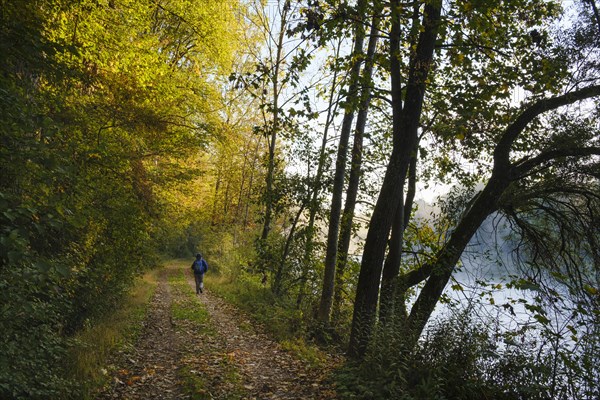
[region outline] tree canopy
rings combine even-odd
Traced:
[[[32,1],[2,2],[0,14],[0,51],[3,61],[0,74],[1,143],[0,202],[0,284],[2,288],[0,388],[2,398],[62,398],[77,391],[65,383],[61,369],[68,367],[63,360],[70,336],[84,327],[90,319],[112,308],[138,272],[156,264],[156,241],[165,217],[165,198],[158,189],[182,178],[181,174],[190,170],[187,164],[222,126],[222,117],[215,111],[223,107],[220,82],[232,68],[243,23],[240,4],[188,1],[148,2],[112,1]]]

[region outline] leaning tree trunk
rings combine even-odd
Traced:
[[[430,266],[429,277],[412,308],[405,327],[405,337],[407,349],[412,348],[416,343],[426,324],[467,244],[487,217],[497,209],[497,202],[510,183],[505,173],[500,176],[493,176],[488,182],[483,191],[478,194],[476,200],[459,223],[448,241],[435,257],[435,262]]]
[[[600,155],[600,148],[572,148],[565,151],[553,149],[533,158],[528,158],[511,164],[510,153],[513,144],[529,123],[545,112],[586,99],[600,96],[600,85],[581,89],[548,99],[539,100],[523,111],[505,130],[494,150],[494,164],[491,177],[482,191],[478,194],[453,231],[447,243],[437,254],[434,262],[408,274],[402,278],[405,286],[413,286],[427,279],[425,284],[412,308],[405,327],[408,349],[414,346],[427,323],[449,280],[462,253],[474,234],[487,217],[499,208],[504,194],[512,181],[528,176],[532,170],[556,158],[581,155]]]

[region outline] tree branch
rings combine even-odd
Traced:
[[[537,166],[560,157],[579,156],[600,155],[600,147],[587,147],[583,148],[571,148],[555,149],[540,153],[540,154],[532,158],[524,158],[516,162],[512,165],[514,173],[513,180],[520,179],[525,174]]]
[[[513,123],[508,126],[497,145],[494,154],[494,172],[498,173],[502,173],[507,170],[510,166],[509,156],[512,145],[528,124],[537,117],[545,112],[586,99],[600,95],[600,85],[594,85],[555,97],[540,100],[534,103],[524,110],[516,119]]]
[[[399,276],[399,288],[409,288],[418,284],[426,280],[432,273],[435,259],[433,261],[424,264],[418,268],[410,271],[404,274]]]

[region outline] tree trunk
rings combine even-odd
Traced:
[[[414,55],[410,62],[404,109],[402,105],[402,86],[400,81],[399,42],[401,27],[400,15],[401,3],[396,0],[392,2],[392,25],[390,37],[390,62],[392,87],[393,130],[394,146],[380,193],[373,212],[366,240],[357,289],[349,347],[349,355],[358,359],[363,356],[370,341],[372,329],[375,323],[380,281],[387,239],[399,201],[412,152],[417,142],[417,134],[423,103],[426,81],[431,65],[441,11],[441,0],[433,0],[426,3],[424,11],[423,26]]]
[[[346,100],[347,105],[343,120],[336,159],[329,220],[328,227],[327,243],[322,292],[317,315],[318,320],[328,326],[330,314],[333,300],[333,293],[335,278],[337,255],[337,246],[342,203],[342,199],[348,144],[354,116],[354,108],[353,99],[357,92],[360,69],[362,62],[364,35],[364,28],[359,20],[356,25],[353,55],[353,63],[351,68],[348,94]],[[365,1],[361,0],[357,8],[362,16],[365,8]]]
[[[245,230],[248,224],[249,212],[249,208],[251,200],[252,193],[254,180],[254,176],[256,168],[258,157],[258,151],[260,147],[262,137],[259,137],[256,143],[255,150],[253,156],[253,160],[251,169],[250,174],[248,186],[247,193],[248,194],[246,199],[244,215],[243,228]]]
[[[498,177],[492,176],[483,191],[478,194],[473,204],[459,223],[448,241],[435,257],[436,261],[432,266],[429,277],[411,310],[406,326],[407,348],[411,348],[415,345],[440,297],[451,275],[465,248],[474,234],[488,216],[497,209],[497,201],[508,186],[511,181],[505,176]]]
[[[215,185],[215,193],[214,195],[211,216],[211,225],[214,226],[218,224],[217,217],[218,201],[219,191],[221,182],[222,168],[220,164],[221,164],[220,162],[217,168],[217,177]]]
[[[305,208],[305,204],[303,204],[297,212],[291,226],[290,231],[286,240],[280,261],[274,278],[273,289],[273,293],[277,295],[281,295],[282,284],[283,278],[283,274],[285,267],[285,262],[288,256],[296,229],[299,220]]]
[[[398,276],[400,267],[403,243],[404,226],[404,195],[403,188],[401,188],[398,205],[394,215],[391,230],[391,235],[388,245],[388,254],[384,263],[381,284],[379,319],[382,324],[386,324],[393,313],[393,302],[395,287],[395,280]]]
[[[300,280],[300,285],[296,302],[296,307],[300,308],[305,296],[306,284],[311,263],[310,261],[314,246],[315,226],[316,215],[319,207],[318,198],[322,185],[322,179],[325,162],[327,157],[326,152],[329,129],[336,113],[339,101],[334,101],[337,84],[338,69],[336,68],[334,71],[328,105],[326,118],[318,161],[317,171],[314,180],[314,185],[309,205],[309,220],[306,231],[306,241],[302,265],[302,270]],[[338,60],[342,42],[340,39],[336,51],[336,60]]]
[[[415,195],[416,177],[416,148],[411,158],[409,169],[408,186],[406,200],[402,199],[404,195],[403,190],[400,198],[400,202],[394,218],[389,246],[388,254],[384,263],[381,286],[380,305],[380,322],[385,325],[393,318],[394,314],[398,275],[400,270],[403,245],[403,240],[404,232],[410,220],[410,216]]]
[[[360,97],[361,101],[355,129],[349,179],[344,208],[341,219],[337,254],[337,262],[332,314],[332,318],[334,322],[339,320],[341,306],[343,294],[344,275],[346,270],[349,246],[351,241],[353,220],[361,174],[363,147],[363,139],[367,119],[372,87],[372,76],[374,64],[374,57],[378,40],[380,17],[375,9],[371,28],[366,58],[362,78],[363,85]]]
[[[271,222],[273,218],[273,186],[275,163],[275,155],[276,143],[279,126],[279,73],[282,62],[283,43],[287,24],[287,19],[289,7],[284,6],[281,12],[280,25],[274,65],[274,69],[272,82],[273,98],[272,110],[273,116],[270,136],[266,182],[265,205],[265,213],[261,241],[265,242],[271,229]]]
[[[228,176],[228,179],[226,179],[225,186],[224,197],[223,208],[222,213],[223,211],[223,223],[228,223],[229,221],[228,215],[229,211],[230,202],[231,202],[230,198],[231,177],[232,177],[230,168],[226,172]]]
[[[242,206],[243,193],[244,191],[246,181],[248,160],[249,154],[250,140],[245,142],[243,152],[244,159],[243,164],[241,170],[241,179],[236,208],[234,219],[234,222],[236,225],[240,223],[240,213]],[[235,242],[237,243],[237,239]]]

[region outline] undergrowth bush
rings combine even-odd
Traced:
[[[296,309],[290,300],[275,296],[269,287],[261,283],[260,277],[243,272],[239,272],[234,276],[212,276],[207,274],[206,281],[208,287],[229,302],[235,305],[249,314],[255,322],[262,325],[279,340],[290,339],[301,336],[305,331],[304,319],[301,311]]]
[[[61,334],[64,326],[62,319],[62,311],[69,306],[63,294],[54,290],[54,281],[38,279],[35,285],[31,285],[31,278],[37,275],[33,266],[24,263],[19,270],[4,269],[0,281],[0,290],[2,297],[0,320],[0,398],[25,399],[60,398],[74,389],[74,385],[66,379],[62,361],[71,342]]]
[[[132,205],[125,202],[114,208],[111,222],[106,216],[95,215],[96,209],[88,209],[77,214],[64,211],[63,205],[40,205],[33,201],[29,204],[22,202],[16,195],[0,193],[0,289],[2,296],[0,307],[0,399],[18,399],[79,398],[81,386],[70,378],[67,353],[76,334],[114,310],[130,287],[134,278],[154,265],[145,228],[147,224]]]
[[[523,337],[522,343],[505,343],[502,335],[493,329],[494,323],[477,322],[466,312],[435,322],[412,351],[406,351],[403,345],[403,336],[400,329],[379,330],[363,361],[359,363],[350,363],[337,374],[338,390],[343,397],[361,399],[387,399],[391,398],[405,400],[428,399],[498,399],[502,400],[533,399],[595,399],[588,382],[573,383],[577,380],[573,371],[579,368],[573,363],[581,357],[568,351],[541,347],[535,339]]]

